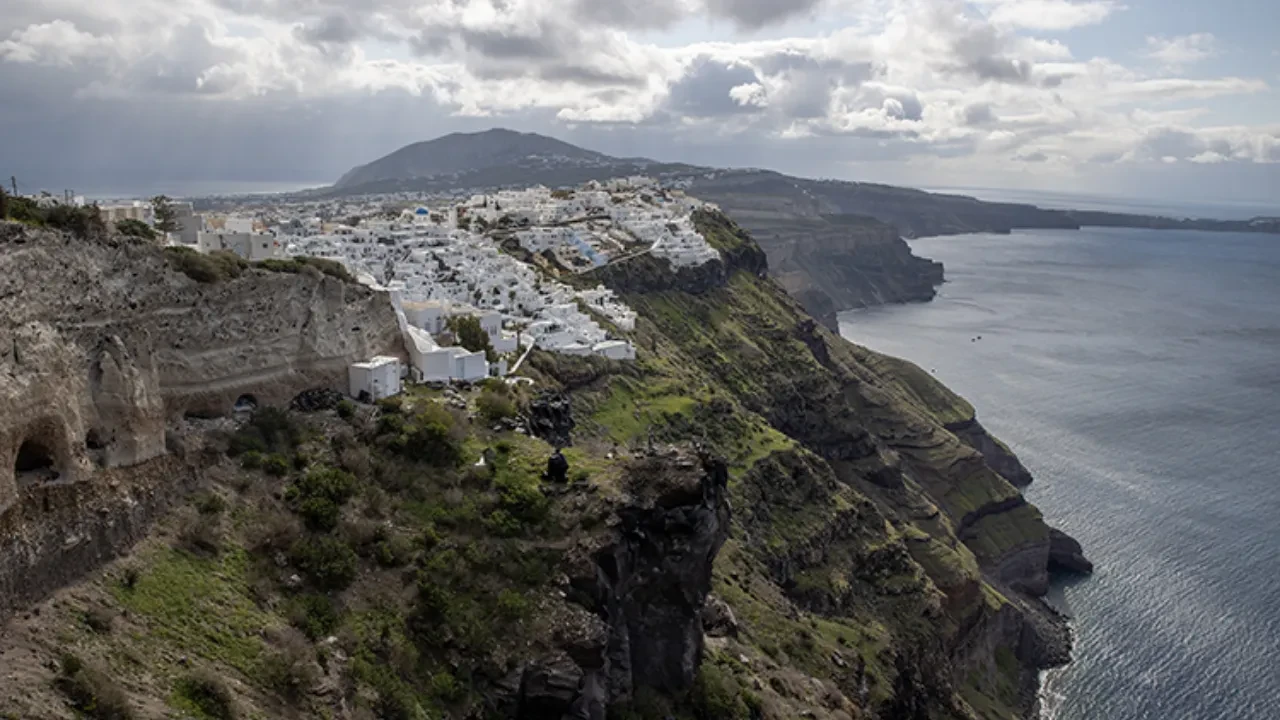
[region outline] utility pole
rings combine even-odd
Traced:
[[[11,183],[13,194],[16,197],[18,194],[16,176],[11,176]]]

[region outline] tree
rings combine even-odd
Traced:
[[[491,361],[496,359],[489,336],[482,328],[478,318],[472,315],[460,315],[452,317],[447,321],[447,325],[459,345],[471,352],[484,351]]]
[[[154,240],[158,237],[155,230],[144,222],[134,219],[125,219],[116,222],[115,226],[117,231],[121,234],[126,236],[135,237],[147,240]]]
[[[155,219],[155,229],[162,233],[172,233],[180,230],[177,220],[177,215],[170,198],[164,195],[157,195],[152,200],[153,211]]]

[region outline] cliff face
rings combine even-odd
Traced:
[[[696,181],[691,191],[701,198],[717,203],[730,218],[748,231],[767,255],[771,274],[801,303],[807,312],[831,329],[836,329],[839,311],[886,304],[931,301],[944,278],[942,264],[914,255],[895,227],[872,217],[870,213],[858,214],[806,190],[812,182],[768,173],[729,174]]]
[[[1064,621],[1035,598],[1046,591],[1051,560],[1051,530],[1012,483],[1027,480],[1020,462],[977,424],[971,407],[913,365],[851,345],[807,316],[780,285],[767,278],[763,251],[722,215],[700,216],[701,229],[727,256],[716,285],[645,284],[639,280],[656,272],[648,261],[617,266],[606,279],[641,316],[636,339],[642,354],[636,368],[586,373],[566,361],[538,357],[534,365],[567,383],[591,419],[577,418],[578,434],[595,431],[620,444],[695,436],[728,458],[734,529],[716,562],[714,592],[738,620],[739,634],[712,643],[711,666],[735,666],[725,658],[740,658],[767,717],[826,716],[836,708],[855,717],[1019,717],[1030,708],[1037,669],[1066,661],[1069,642]],[[824,704],[793,688],[815,680],[836,693]]]
[[[285,405],[300,390],[320,386],[345,387],[348,363],[375,353],[399,353],[399,334],[391,304],[368,290],[330,278],[288,275],[252,270],[236,280],[204,285],[172,270],[158,247],[119,241],[89,241],[0,222],[0,452],[0,519],[14,512],[36,521],[24,508],[32,492],[58,495],[58,507],[78,507],[104,476],[97,469],[133,466],[165,455],[167,426],[185,416],[226,416],[242,396],[260,404]]]

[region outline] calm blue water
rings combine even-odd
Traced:
[[[948,281],[935,302],[844,314],[840,329],[850,340],[915,361],[973,402],[983,423],[1014,448],[1037,479],[1028,493],[1051,521],[1079,539],[1098,568],[1094,578],[1059,590],[1077,631],[1076,661],[1047,677],[1048,715],[1058,720],[1271,720],[1280,717],[1280,236],[1089,229],[923,239],[911,243],[916,253],[944,262]]]

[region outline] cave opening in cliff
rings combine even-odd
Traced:
[[[252,412],[258,408],[258,401],[252,394],[246,394],[241,396],[236,400],[233,411],[239,413],[244,412]]]
[[[16,474],[29,476],[34,475],[42,476],[48,479],[55,479],[58,475],[55,466],[53,454],[48,447],[36,439],[28,439],[19,447],[14,468]]]

